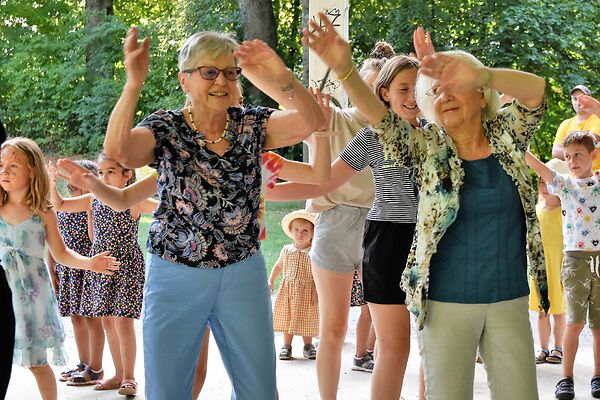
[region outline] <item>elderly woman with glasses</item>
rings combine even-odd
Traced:
[[[541,309],[547,311],[549,306],[546,277],[538,223],[535,214],[535,192],[525,163],[524,154],[546,107],[544,99],[545,80],[535,75],[519,71],[486,67],[472,55],[461,51],[435,52],[422,27],[416,30],[413,38],[418,58],[422,60],[415,91],[417,104],[430,124],[417,128],[386,107],[360,78],[353,67],[350,46],[338,36],[323,14],[324,28],[313,22],[302,38],[338,75],[351,100],[373,125],[387,157],[414,169],[420,196],[414,241],[401,281],[402,288],[406,291],[408,308],[416,315],[419,328],[419,343],[424,369],[428,399],[464,400],[473,398],[474,366],[478,345],[487,370],[488,380],[493,399],[538,399],[532,336],[528,313],[528,268],[536,283]],[[498,110],[498,91],[516,98],[508,107]]]
[[[275,399],[277,395],[275,376],[275,355],[270,294],[263,257],[260,251],[258,215],[261,184],[261,151],[294,144],[326,124],[325,118],[311,94],[297,81],[273,50],[260,41],[246,42],[240,46],[229,35],[213,32],[203,32],[192,35],[184,42],[179,55],[179,81],[190,105],[174,110],[158,110],[133,127],[136,105],[148,72],[149,58],[149,39],[138,44],[137,29],[128,32],[124,47],[127,82],[110,118],[104,145],[106,154],[129,168],[149,165],[157,170],[157,189],[160,202],[151,225],[148,243],[148,276],[145,289],[145,309],[143,319],[146,399],[191,399],[195,366],[206,321],[210,325],[232,383],[233,399]],[[285,111],[250,106],[230,107],[237,93],[236,87],[242,68],[247,78],[277,101],[295,106]]]

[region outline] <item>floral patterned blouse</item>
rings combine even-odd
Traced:
[[[170,261],[197,268],[221,268],[243,260],[255,254],[259,248],[259,231],[258,216],[261,186],[261,156],[265,139],[267,121],[274,109],[248,106],[242,108],[229,108],[230,126],[224,137],[230,144],[222,157],[206,148],[204,135],[189,128],[180,110],[159,110],[145,118],[138,126],[150,129],[156,138],[155,159],[150,166],[157,170],[157,187],[160,204],[154,214],[148,238],[148,251]]]
[[[406,303],[410,311],[416,315],[419,329],[423,328],[427,313],[426,306],[430,261],[447,229],[455,220],[460,204],[460,194],[464,173],[457,149],[450,136],[446,135],[443,129],[431,123],[422,128],[414,128],[390,110],[386,117],[374,130],[379,136],[386,157],[398,160],[399,164],[413,168],[419,190],[418,214],[414,240],[400,284],[407,295]],[[524,154],[546,108],[546,102],[534,109],[529,109],[516,101],[501,110],[493,120],[483,122],[483,131],[489,141],[493,153],[499,161],[502,167],[515,183],[519,193],[525,214],[527,228],[528,272],[535,282],[541,309],[548,310],[549,305],[546,272],[539,226],[535,213],[536,193],[525,161]]]

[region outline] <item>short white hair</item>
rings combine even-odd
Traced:
[[[437,117],[434,106],[434,97],[429,94],[432,87],[436,80],[419,72],[416,83],[415,94],[417,104],[425,118],[430,122],[441,125]],[[486,104],[482,111],[482,121],[490,120],[495,118],[500,105],[499,95],[497,91],[485,86],[483,90],[484,99]],[[470,53],[460,50],[452,50],[439,53],[459,59],[471,65],[478,67],[485,67],[485,65]]]
[[[179,72],[196,67],[195,62],[200,58],[207,56],[216,58],[225,53],[232,53],[237,49],[238,45],[232,34],[228,34],[211,31],[202,31],[194,34],[187,38],[181,47],[178,58]]]

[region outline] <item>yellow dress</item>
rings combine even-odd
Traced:
[[[282,332],[297,336],[316,337],[319,330],[319,311],[317,302],[311,297],[316,293],[314,280],[312,276],[310,259],[308,255],[309,248],[302,250],[296,249],[293,243],[285,246],[283,250],[284,254],[282,271],[283,279],[278,292],[274,306],[273,321],[275,332]]]
[[[560,314],[565,313],[566,306],[564,292],[561,280],[561,268],[563,256],[562,211],[560,206],[550,210],[546,210],[538,204],[536,207],[536,212],[540,225],[542,243],[544,251],[546,264],[548,285],[548,292],[550,303],[550,307],[549,314]],[[529,301],[529,309],[533,311],[538,311],[538,297],[535,290],[531,290]],[[530,287],[534,283],[530,281]]]

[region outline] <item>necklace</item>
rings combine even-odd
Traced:
[[[220,137],[214,140],[210,140],[206,139],[204,141],[209,144],[215,144],[220,142],[224,139],[225,135],[228,130],[230,122],[229,115],[226,111],[226,124],[224,129],[223,132]],[[192,112],[192,108],[191,104],[190,104],[187,109],[190,121],[192,128],[195,132],[199,132],[195,125]]]

